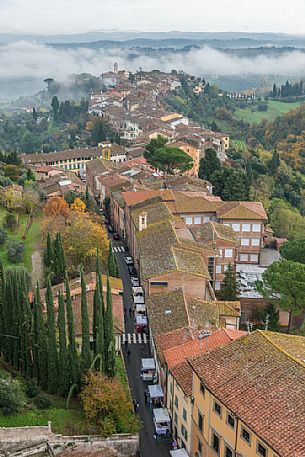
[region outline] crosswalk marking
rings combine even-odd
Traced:
[[[131,333],[133,334],[127,333],[129,334],[125,334],[121,335],[121,344],[124,345],[127,340],[128,344],[147,344],[148,341],[147,336],[146,334],[136,333]]]
[[[112,251],[115,252],[125,252],[125,247],[123,246],[114,246],[113,248],[112,246]]]

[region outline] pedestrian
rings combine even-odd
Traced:
[[[128,341],[126,338],[124,344],[125,344],[125,348],[129,347],[128,346]]]
[[[145,389],[144,395],[145,399],[145,403],[147,404],[148,397],[148,393]]]
[[[132,308],[129,308],[129,315],[131,318],[132,312]]]
[[[176,440],[175,439],[172,443],[172,446],[173,450],[177,450],[178,446],[178,444]]]
[[[127,353],[128,359],[130,357],[131,353],[130,348],[129,350],[128,348]]]
[[[135,415],[137,411],[137,410],[139,406],[139,404],[136,398],[135,400],[134,398],[133,402],[134,410]]]

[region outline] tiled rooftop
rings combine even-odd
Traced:
[[[198,376],[212,393],[278,454],[282,457],[304,457],[305,453],[305,355],[304,344],[305,338],[299,337],[278,335],[270,332],[257,331],[252,334],[235,341],[230,344],[191,360],[191,364]]]

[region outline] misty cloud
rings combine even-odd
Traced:
[[[301,76],[305,74],[305,54],[297,51],[288,53],[279,57],[270,58],[262,55],[254,58],[239,58],[211,48],[193,49],[186,53],[170,53],[157,58],[145,56],[138,51],[134,52],[128,57],[128,49],[95,50],[83,48],[71,49],[58,49],[48,46],[30,42],[22,41],[0,46],[0,79],[11,79],[33,78],[42,80],[48,76],[63,81],[69,74],[86,72],[97,75],[112,68],[115,61],[119,63],[120,68],[125,68],[135,71],[140,67],[145,70],[158,69],[168,71],[173,69],[182,70],[197,76],[216,75],[222,76],[235,75],[285,75],[290,74]]]

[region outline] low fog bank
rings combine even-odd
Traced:
[[[170,51],[152,56],[146,55],[138,49],[127,50],[118,48],[114,49],[89,49],[85,48],[67,49],[58,49],[33,42],[21,41],[0,46],[0,99],[16,98],[20,95],[30,95],[35,87],[37,91],[44,87],[43,81],[47,76],[63,82],[72,73],[90,73],[97,75],[112,68],[114,61],[118,62],[120,68],[125,68],[135,71],[140,68],[147,70],[157,69],[170,72],[172,69],[183,70],[190,74],[198,76],[229,76],[264,75],[268,76],[277,75],[293,75],[297,78],[305,75],[305,54],[299,51],[289,52],[277,57],[269,57],[262,54],[253,58],[237,57],[221,51],[207,47],[181,52]]]

